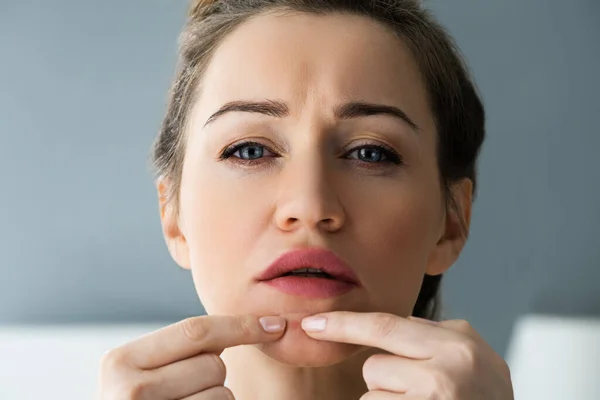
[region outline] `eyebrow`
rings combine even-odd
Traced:
[[[408,116],[402,109],[394,106],[364,102],[348,102],[335,109],[335,117],[338,119],[349,119],[377,115],[386,115],[394,117],[401,120],[409,126],[415,132],[421,130]],[[205,124],[205,126],[211,123],[224,114],[234,112],[239,112],[256,113],[281,118],[288,116],[290,112],[289,108],[285,102],[275,100],[255,101],[244,101],[240,100],[226,103],[216,112],[210,116]]]

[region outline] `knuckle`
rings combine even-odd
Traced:
[[[254,327],[249,318],[241,318],[237,321],[239,321],[239,325],[240,333],[241,333],[245,336],[250,335],[254,332]]]
[[[376,380],[378,373],[381,369],[381,362],[384,357],[382,354],[376,354],[371,356],[367,359],[363,365],[362,371],[363,377],[368,386],[369,382]]]
[[[472,326],[468,321],[464,320],[456,320],[453,322],[456,330],[461,331],[459,332],[467,333],[473,330]]]
[[[99,394],[101,399],[112,399],[114,398],[136,400],[143,399],[147,395],[148,383],[141,381],[140,372],[129,366],[124,348],[118,348],[107,351],[102,357],[99,370],[98,383]]]
[[[102,371],[110,371],[121,368],[126,365],[126,358],[124,352],[120,349],[111,349],[102,356],[100,363],[100,367]]]
[[[232,392],[229,388],[222,386],[221,386],[214,388],[211,392],[211,399],[220,400],[235,400],[234,396]]]
[[[149,382],[145,380],[140,377],[131,380],[123,387],[121,395],[119,398],[130,400],[145,400],[150,398],[150,386]]]
[[[468,338],[464,338],[456,341],[452,349],[455,357],[457,357],[459,362],[462,367],[467,369],[472,370],[476,369],[477,357],[477,345],[474,340]]]
[[[372,357],[369,357],[363,365],[362,370],[363,377],[366,382],[370,381],[372,377],[374,368],[373,365],[374,361],[373,361]]]
[[[368,358],[363,365],[363,373],[370,373],[377,368],[378,364],[379,364],[383,357],[384,356],[380,354],[376,354],[369,357]]]
[[[375,322],[374,326],[375,332],[376,337],[383,338],[387,337],[393,332],[394,332],[397,327],[398,323],[397,317],[393,315],[384,313],[377,313],[375,316]]]
[[[207,367],[210,372],[216,381],[225,381],[226,375],[226,367],[223,361],[217,354],[212,353],[210,354],[206,354],[202,356],[206,361],[209,366]]]
[[[189,340],[193,342],[201,342],[205,340],[208,335],[209,331],[207,324],[206,319],[195,317],[191,317],[183,320],[178,323],[178,326],[182,334]]]

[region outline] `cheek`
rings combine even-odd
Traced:
[[[353,241],[359,243],[353,255],[355,259],[360,260],[362,279],[375,309],[402,315],[410,313],[418,295],[429,257],[436,249],[442,218],[442,204],[439,188],[422,182],[433,181],[420,179],[395,186],[389,185],[390,189],[380,188],[378,196],[372,196],[352,205],[358,228],[353,233],[357,237]]]
[[[182,179],[181,206],[182,223],[190,254],[192,272],[198,293],[204,306],[209,313],[228,312],[237,308],[236,294],[247,291],[248,277],[257,272],[251,270],[253,254],[269,219],[268,190],[256,191],[256,184],[248,179],[232,179],[223,168],[216,168],[210,165],[189,166]]]

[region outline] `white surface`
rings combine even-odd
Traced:
[[[84,400],[96,398],[98,371],[100,359],[105,352],[162,326],[162,325],[148,325],[75,326],[71,325],[58,326],[0,327],[0,400]]]
[[[588,400],[600,400],[600,319],[539,316],[525,316],[517,322],[507,356],[507,361],[511,369],[516,400],[563,400],[567,399]]]

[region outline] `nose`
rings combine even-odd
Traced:
[[[290,164],[281,178],[279,195],[277,199],[275,214],[275,223],[280,230],[289,232],[303,229],[314,232],[331,233],[338,231],[343,227],[346,217],[344,209],[331,175],[331,171],[327,171],[323,162],[312,159],[304,162],[299,161],[294,165]]]

